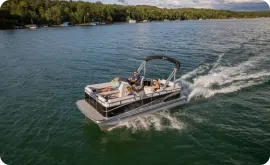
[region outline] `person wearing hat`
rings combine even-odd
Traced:
[[[133,77],[128,79],[129,84],[133,86],[140,86],[141,82],[141,77],[136,71],[133,73]]]

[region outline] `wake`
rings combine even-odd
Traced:
[[[229,93],[233,92],[255,85],[261,84],[269,80],[270,74],[270,70],[268,65],[270,64],[269,56],[266,52],[263,56],[256,56],[251,58],[246,61],[241,63],[236,66],[226,66],[218,65],[214,64],[214,66],[205,76],[200,74],[206,71],[210,67],[199,67],[193,71],[190,72],[182,76],[181,79],[186,86],[188,86],[190,92],[188,95],[188,100],[197,99],[195,98],[202,97],[207,98],[215,95],[221,93]],[[223,55],[218,58],[217,62],[219,62],[223,57]]]
[[[213,97],[217,94],[222,94],[235,92],[240,90],[246,88],[256,85],[262,84],[270,80],[270,58],[269,49],[256,49],[254,51],[253,47],[249,48],[246,47],[244,52],[241,54],[237,54],[238,49],[235,49],[236,53],[232,51],[217,56],[217,60],[213,63],[209,63],[205,62],[192,71],[183,75],[178,79],[182,81],[183,94],[187,96],[189,103],[196,99]],[[179,113],[169,113],[169,111],[165,111],[137,118],[133,120],[116,127],[117,128],[121,127],[125,127],[133,131],[146,130],[153,129],[157,131],[162,131],[168,129],[182,130],[187,127],[184,123],[179,120]],[[196,122],[198,116],[187,116]],[[237,59],[230,57],[235,53],[237,55]],[[198,121],[204,121],[203,119]],[[186,115],[180,114],[181,116]],[[242,50],[243,45],[241,45]],[[252,55],[249,53],[252,52]]]
[[[156,113],[151,115],[147,115],[142,117],[139,117],[130,121],[129,122],[120,124],[120,125],[110,129],[113,130],[117,128],[125,127],[131,130],[132,130],[132,132],[148,130],[153,129],[157,131],[162,131],[168,129],[182,130],[185,126],[183,122],[179,121],[177,117],[177,114],[173,115],[171,114],[167,111],[163,111],[163,112]]]

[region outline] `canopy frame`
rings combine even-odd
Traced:
[[[174,81],[174,87],[175,89],[175,85],[176,81],[175,82],[176,73],[180,68],[180,62],[173,58],[166,56],[148,56],[142,63],[137,70],[137,73],[140,73],[143,68],[144,70],[144,76],[145,78],[146,69],[146,65],[148,61],[155,60],[166,60],[170,62],[175,64],[175,67],[172,72],[167,79],[165,85],[164,83],[165,88],[164,86],[163,90],[168,87],[167,86],[173,77]]]

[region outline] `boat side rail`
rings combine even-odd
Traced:
[[[157,91],[153,93],[146,94],[147,97],[135,96],[133,97],[140,97],[140,99],[145,98],[153,97],[155,93],[156,94],[161,95],[166,93],[162,93],[164,92],[168,93],[173,92],[181,89],[173,89],[171,90],[167,90]],[[105,101],[101,100],[95,95],[91,93],[91,94],[88,95],[95,99],[101,101],[103,103],[107,103],[109,102],[103,102]],[[125,98],[127,99],[120,100],[116,102],[109,103],[110,104],[114,103],[121,102],[131,99],[132,98]]]
[[[133,102],[145,99],[154,97],[155,96],[153,95],[158,96],[173,92],[180,90],[181,89],[174,89],[170,90],[160,91],[153,93],[149,93],[151,94],[146,95],[146,97],[139,96],[135,96],[131,98],[124,99],[116,102],[111,103],[105,102],[99,99],[97,99],[99,98],[93,95],[89,95],[98,101],[104,104],[108,104],[109,106],[107,107],[111,107],[111,105],[118,103],[119,103],[118,106],[113,109],[109,110],[105,110],[101,109],[101,111],[106,112],[110,112],[115,110],[119,108],[120,107],[127,105],[131,102],[126,103],[122,104],[123,102],[129,100],[134,99],[136,100],[131,101]],[[156,94],[157,94],[159,95],[154,95]],[[164,93],[165,92],[167,93]]]
[[[134,101],[137,101],[142,100],[147,98],[151,98],[155,96],[153,95],[158,96],[163,95],[169,93],[179,90],[181,89],[174,89],[170,90],[160,91],[152,93],[146,95],[146,97],[138,96],[134,96],[133,98],[129,98],[122,100],[116,101],[118,102],[109,103],[109,107],[113,104],[119,103],[120,106],[119,106],[114,109],[119,108],[121,106],[129,104],[130,102],[126,104],[122,104],[123,102],[128,100],[135,99]],[[105,112],[109,112],[113,110],[115,110],[113,109]],[[167,93],[164,93],[165,92]],[[140,99],[137,99],[138,98]]]
[[[118,116],[111,117],[110,120],[115,120],[113,119],[121,118],[134,115],[140,113],[153,109],[157,109],[160,108],[161,104],[162,104],[162,107],[177,103],[179,103],[179,101],[183,100],[185,103],[186,98],[184,97],[182,97],[175,100],[172,100],[167,102],[163,102],[159,104],[154,105],[150,106],[139,107],[131,111],[129,111]],[[104,121],[104,120],[100,120],[103,121]],[[104,119],[106,120],[108,119]]]
[[[89,96],[98,101],[104,104],[106,104],[106,103],[110,105],[111,104],[113,104],[111,103],[106,102],[108,101],[104,102],[104,101],[100,99],[96,96],[93,94],[89,94]],[[131,99],[132,98],[128,98],[123,100],[117,101],[119,102],[124,101]],[[117,103],[118,102],[113,102],[113,103]],[[139,97],[141,96],[136,96]],[[134,97],[135,97],[135,96],[134,95]]]

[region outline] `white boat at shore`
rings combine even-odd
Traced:
[[[32,29],[37,29],[37,26],[35,25],[30,25],[29,28]]]
[[[132,19],[131,19],[127,21],[129,22],[127,23],[132,24],[137,23],[137,21]]]
[[[96,91],[110,86],[114,86],[112,82],[98,84],[87,85],[84,90],[85,99],[77,101],[77,105],[83,114],[90,119],[99,126],[101,130],[106,130],[110,128],[114,127],[122,123],[127,122],[136,117],[152,113],[187,103],[186,102],[186,97],[181,94],[181,83],[175,79],[176,72],[180,69],[180,63],[176,60],[172,58],[165,56],[148,56],[142,63],[136,72],[139,73],[144,69],[144,76],[141,76],[141,81],[140,86],[135,87],[134,91],[136,91],[136,95],[127,96],[125,93],[125,89],[130,85],[127,81],[122,81],[120,87],[116,90],[100,93]],[[147,62],[152,60],[166,60],[170,62],[175,64],[173,71],[165,81],[165,79],[159,80],[160,89],[156,90],[151,90],[151,88],[144,88],[145,86],[149,86],[153,80],[152,78],[145,78],[146,66]]]

